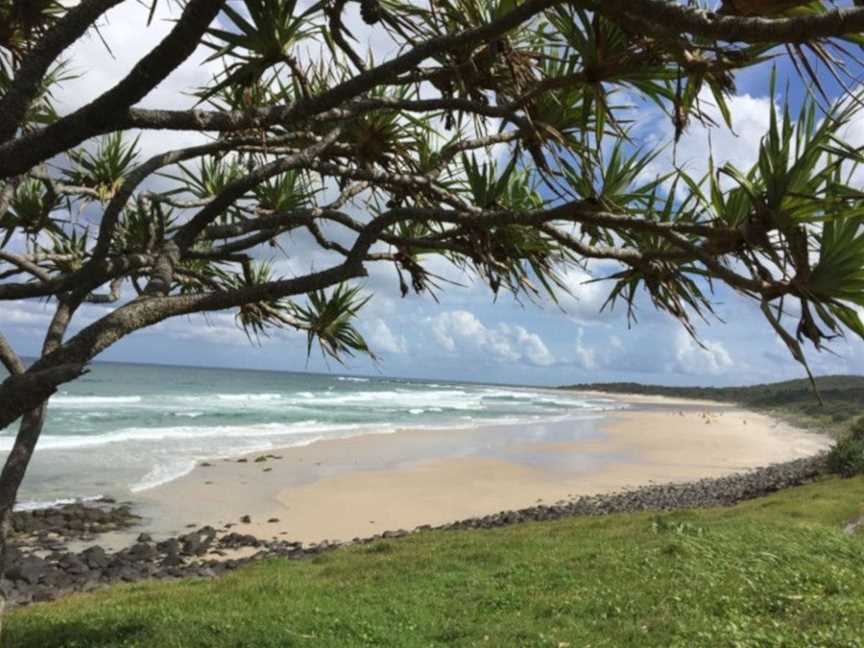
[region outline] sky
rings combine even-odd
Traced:
[[[401,298],[394,269],[374,266],[363,286],[374,296],[357,325],[379,358],[348,358],[344,367],[315,353],[307,359],[305,334],[281,330],[253,344],[235,324],[232,312],[171,320],[132,335],[104,352],[98,360],[380,375],[543,385],[620,381],[690,385],[748,384],[804,377],[802,372],[754,304],[719,286],[714,296],[718,318],[697,326],[700,346],[672,318],[654,310],[644,299],[637,304],[637,324],[629,323],[624,308],[600,311],[612,283],[584,283],[591,277],[576,269],[565,275],[573,294],[557,304],[520,304],[506,296],[495,297],[488,288],[465,279],[441,261],[428,266],[434,272],[462,283],[439,290],[437,303],[427,296]],[[100,39],[92,36],[77,43],[68,54],[79,79],[67,83],[55,94],[61,111],[69,111],[91,99],[114,83],[169,30],[172,3],[160,2],[160,15],[151,27],[145,28],[146,9],[129,0],[110,12],[100,32],[114,56],[108,54]],[[696,176],[706,168],[710,147],[718,164],[729,161],[745,169],[756,159],[759,141],[768,124],[768,65],[739,76],[737,92],[730,101],[734,131],[692,126],[675,149],[675,161]],[[20,354],[32,355],[37,352],[51,313],[46,303],[31,301],[0,305],[0,328]],[[202,48],[140,104],[148,107],[183,108],[193,103],[183,92],[205,83],[219,68],[204,61],[208,52]],[[808,352],[811,366],[817,374],[864,372],[864,343],[850,339],[832,342],[831,353]],[[657,110],[645,106],[637,116],[636,136],[649,144],[668,144],[673,136],[672,123]],[[289,251],[298,255],[287,258],[274,250],[271,261],[286,276],[320,266],[323,259],[305,253],[302,238]],[[162,133],[141,139],[143,157],[196,142],[199,135],[185,133]],[[388,44],[353,16],[347,25],[361,38],[368,38],[376,54],[387,54]],[[104,306],[89,306],[81,312],[72,331],[106,313]],[[864,116],[852,124],[847,135],[852,142],[864,145]],[[793,86],[801,83],[788,64],[779,62],[779,88],[789,74]],[[600,266],[591,270],[596,277],[611,269]],[[671,146],[657,164],[671,161]],[[792,103],[801,101],[797,90]]]

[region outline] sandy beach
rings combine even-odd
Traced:
[[[830,439],[727,404],[642,397],[619,397],[629,408],[598,416],[588,433],[582,420],[579,435],[573,435],[574,421],[438,430],[404,430],[393,434],[357,436],[204,464],[178,480],[138,494],[135,506],[149,519],[148,528],[156,535],[170,535],[205,524],[262,537],[303,541],[344,540],[427,524],[442,524],[459,519],[543,503],[552,503],[578,495],[604,493],[647,484],[715,477],[814,454],[830,446]]]

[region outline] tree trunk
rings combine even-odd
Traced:
[[[26,473],[44,423],[47,406],[47,402],[24,415],[13,447],[0,474],[0,582],[4,579],[8,566],[7,561],[11,519],[18,491]],[[3,618],[7,601],[7,592],[0,586],[0,638],[2,638]]]

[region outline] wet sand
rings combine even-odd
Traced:
[[[386,530],[409,529],[543,503],[552,503],[578,495],[604,493],[656,482],[672,482],[719,476],[814,454],[831,445],[829,439],[726,404],[643,397],[617,397],[630,407],[598,416],[540,423],[445,430],[412,430],[327,441],[203,465],[182,478],[136,495],[136,509],[149,518],[148,530],[158,537],[182,533],[188,527],[207,525],[262,537],[316,542],[369,536]],[[121,544],[125,538],[104,539],[106,545]],[[250,523],[240,522],[248,514]]]

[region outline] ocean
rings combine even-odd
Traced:
[[[127,497],[187,474],[198,462],[283,447],[309,445],[317,440],[393,432],[399,429],[457,428],[573,419],[587,423],[601,417],[603,411],[618,407],[613,400],[526,388],[393,378],[110,363],[95,363],[88,375],[63,387],[50,401],[47,423],[18,501],[21,507],[34,507],[67,500],[102,496]],[[0,454],[5,455],[12,446],[15,429],[12,425],[0,434]]]

